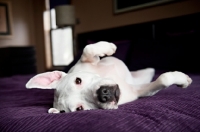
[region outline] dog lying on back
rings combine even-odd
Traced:
[[[138,99],[140,97],[148,96],[152,96],[160,90],[168,87],[174,84],[179,86],[183,88],[187,88],[191,84],[192,80],[189,76],[181,72],[176,71],[172,72],[167,72],[160,75],[155,81],[151,82],[154,75],[155,70],[152,68],[141,69],[141,70],[130,72],[125,64],[120,60],[114,57],[112,57],[110,55],[114,54],[117,48],[113,43],[101,41],[100,42],[93,44],[88,45],[84,48],[83,53],[79,61],[70,69],[68,73],[65,73],[61,71],[57,71],[42,73],[35,76],[28,81],[26,85],[26,88],[56,89],[55,90],[53,107],[48,110],[49,113],[54,113],[71,112],[83,110],[98,109],[117,109],[119,105]],[[111,57],[100,58],[106,55]]]

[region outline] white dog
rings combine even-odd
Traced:
[[[117,109],[119,105],[138,99],[139,97],[150,96],[155,94],[160,90],[175,84],[184,88],[188,87],[191,84],[192,80],[189,76],[181,72],[176,71],[174,72],[167,72],[160,75],[155,81],[151,82],[154,75],[154,68],[148,68],[132,72],[130,72],[123,62],[117,58],[111,57],[106,57],[100,60],[100,57],[107,55],[112,55],[116,50],[116,46],[112,43],[101,41],[100,42],[93,44],[88,45],[84,48],[83,53],[80,59],[75,66],[71,68],[67,74],[61,71],[57,71],[42,73],[35,76],[28,81],[26,85],[27,89],[28,88],[55,89],[54,101],[53,106],[55,108],[50,108],[48,112],[51,113],[74,112],[75,111],[95,109]]]

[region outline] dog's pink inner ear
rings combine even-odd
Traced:
[[[39,76],[34,79],[33,82],[38,83],[44,85],[48,85],[57,80],[60,80],[62,76],[62,74],[56,71],[52,72],[48,72],[45,74]]]
[[[63,78],[66,74],[66,73],[59,71],[55,71],[51,72],[48,72],[39,74],[30,79],[28,83],[26,85],[27,88],[35,88],[33,87],[38,88],[55,88],[62,77]]]

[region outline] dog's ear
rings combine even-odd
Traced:
[[[26,88],[34,88],[49,89],[55,89],[62,78],[67,75],[67,74],[61,71],[54,71],[52,72],[47,72],[39,74],[30,79],[26,84]]]

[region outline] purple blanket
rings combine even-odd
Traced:
[[[0,78],[0,132],[37,132],[41,131],[54,132],[68,132],[72,131],[77,132],[85,132],[83,131],[92,132],[129,132],[133,131],[140,132],[144,131],[145,132],[171,132],[169,131],[178,132],[200,132],[200,74],[189,74],[194,81],[188,89],[183,89],[179,88],[174,85],[170,86],[169,88],[162,91],[153,96],[144,98],[122,105],[116,110],[95,110],[75,112],[71,113],[53,114],[48,114],[47,112],[50,107],[52,107],[54,90],[30,89],[26,89],[24,84],[34,75],[18,76],[14,76],[7,78]]]

